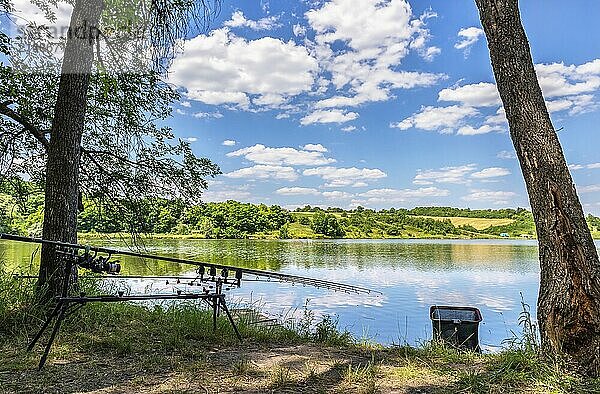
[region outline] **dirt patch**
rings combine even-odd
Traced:
[[[255,393],[299,393],[343,392],[362,393],[374,392],[389,393],[413,393],[450,392],[451,378],[419,363],[403,359],[388,351],[373,351],[357,349],[339,349],[308,344],[294,346],[245,344],[243,348],[209,348],[192,344],[191,348],[171,353],[153,354],[136,353],[121,355],[110,353],[84,353],[57,346],[43,371],[38,372],[36,368],[39,352],[28,353],[21,349],[3,348],[0,360],[0,393],[212,393],[232,393],[236,392]]]

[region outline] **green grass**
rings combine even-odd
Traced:
[[[32,306],[35,299],[31,286],[16,285],[12,278],[0,274],[0,386],[3,390],[29,392],[69,392],[92,391],[112,385],[117,392],[136,393],[158,384],[162,385],[161,392],[215,391],[226,386],[239,391],[270,392],[327,392],[370,393],[380,392],[501,393],[525,392],[544,393],[600,393],[600,380],[585,378],[575,373],[562,360],[549,360],[538,353],[535,336],[525,335],[509,342],[509,348],[494,354],[460,352],[439,342],[426,342],[419,346],[398,346],[386,347],[358,341],[347,333],[339,331],[335,318],[316,319],[308,308],[294,324],[267,326],[255,325],[242,317],[237,321],[245,343],[239,344],[226,320],[219,318],[217,331],[212,331],[211,314],[193,302],[150,308],[128,303],[90,304],[67,319],[51,353],[46,369],[40,374],[35,370],[40,352],[39,348],[32,353],[24,352],[24,346],[41,324],[43,310]],[[523,318],[531,318],[525,310]]]
[[[135,352],[168,351],[181,348],[192,342],[215,342],[225,345],[237,344],[238,340],[227,318],[222,314],[217,321],[217,329],[213,331],[212,320],[212,310],[207,309],[204,303],[198,300],[148,306],[137,303],[90,303],[64,322],[61,332],[83,350],[100,350],[123,354]],[[310,341],[335,345],[346,345],[352,342],[351,334],[337,330],[337,321],[327,315],[317,322],[310,311],[305,308],[303,319],[267,326],[254,324],[252,314],[235,313],[237,326],[243,337],[257,343],[285,343],[292,344]],[[9,275],[0,273],[0,342],[28,338],[43,322],[46,309],[36,306],[34,283],[15,279]],[[81,290],[89,294],[103,292],[92,278],[82,277],[80,281]]]
[[[317,234],[307,225],[303,225],[297,222],[293,222],[288,225],[288,234],[290,238],[295,239],[312,239],[317,237]]]

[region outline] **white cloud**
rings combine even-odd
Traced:
[[[194,142],[198,141],[198,138],[194,137],[186,137],[188,138],[183,138],[184,141],[190,142]]]
[[[181,105],[181,106],[189,108],[190,106],[191,108],[191,103],[188,101],[184,101],[180,103]]]
[[[455,105],[446,107],[434,107],[432,106],[422,107],[420,111],[397,123],[390,124],[390,127],[398,128],[401,130],[406,130],[412,127],[419,129],[430,131],[436,130],[446,132],[463,124],[465,118],[479,114],[475,108]]]
[[[578,186],[576,188],[578,192],[583,193],[589,193],[600,192],[600,185],[596,184],[597,185]]]
[[[67,2],[60,1],[55,4],[48,2],[40,3],[48,7],[49,10],[54,13],[55,20],[51,21],[46,17],[46,13],[32,2],[28,0],[13,0],[11,3],[13,10],[9,13],[14,16],[12,20],[17,26],[22,27],[26,26],[30,23],[40,26],[47,26],[50,30],[54,38],[62,37],[66,36],[70,22],[73,6]]]
[[[290,117],[290,115],[285,113],[280,113],[276,115],[276,119],[286,119]]]
[[[558,99],[560,100],[546,101],[546,105],[548,110],[550,113],[557,112],[570,108],[572,105],[571,101],[564,99]]]
[[[296,195],[318,195],[321,193],[316,189],[312,188],[298,187],[286,187],[276,190],[277,194],[289,196]]]
[[[355,112],[346,112],[342,110],[336,109],[330,110],[317,110],[303,117],[300,122],[303,125],[307,125],[317,123],[342,123],[354,120],[360,116]]]
[[[412,183],[416,185],[432,185],[435,183],[432,181],[418,179],[414,179]]]
[[[600,163],[596,162],[597,163],[583,164],[569,164],[568,166],[570,170],[590,169],[596,169],[600,168]]]
[[[469,165],[457,166],[449,166],[434,170],[418,170],[412,183],[419,184],[445,183],[456,184],[465,184],[469,182],[465,177],[477,169],[475,164],[467,164]]]
[[[259,96],[252,99],[252,103],[258,106],[266,106],[275,107],[279,106],[287,101],[287,98],[282,95],[278,94],[265,94]]]
[[[224,25],[230,27],[245,27],[249,28],[253,30],[270,30],[282,26],[278,22],[279,17],[275,16],[271,16],[259,19],[260,20],[253,20],[247,19],[244,15],[242,11],[236,10],[232,15],[231,19],[225,22],[224,21]]]
[[[565,99],[570,100],[572,104],[569,111],[569,115],[573,115],[585,113],[597,110],[600,106],[599,102],[595,101],[595,96],[591,94],[584,94],[576,96],[570,96]]]
[[[323,197],[330,199],[339,200],[352,198],[354,195],[350,193],[342,191],[324,191],[326,192],[322,192]]]
[[[250,103],[250,96],[254,96],[255,104],[267,105],[277,97],[289,97],[311,90],[318,67],[317,62],[308,52],[306,48],[291,41],[285,42],[279,39],[268,37],[251,40],[236,36],[225,27],[213,31],[208,35],[200,35],[185,42],[184,51],[176,57],[169,71],[170,82],[185,89],[187,98],[204,102],[208,104],[234,104],[246,109]]]
[[[351,125],[347,126],[340,129],[345,132],[350,132],[356,130],[356,128],[357,127]]]
[[[491,115],[487,117],[486,118],[484,123],[486,124],[493,125],[507,125],[507,122],[504,108],[503,107],[499,107],[495,115]]]
[[[431,62],[434,58],[436,56],[441,53],[441,48],[434,46],[426,46],[427,42],[431,37],[429,30],[425,28],[427,19],[437,18],[438,14],[434,12],[430,8],[421,15],[418,20],[412,20],[412,25],[416,30],[416,36],[411,42],[409,47],[417,51],[417,52],[425,61]]]
[[[389,100],[392,89],[407,88],[418,86],[431,86],[444,76],[439,74],[409,72],[397,69],[403,59],[412,49],[428,61],[440,52],[439,48],[427,45],[430,35],[426,25],[427,18],[435,17],[435,13],[427,12],[419,18],[413,18],[411,7],[406,0],[363,0],[359,2],[352,0],[335,0],[324,3],[320,8],[313,9],[304,14],[310,26],[315,32],[315,41],[313,51],[320,62],[324,71],[331,73],[331,80],[337,91],[345,89],[347,93],[325,100],[319,104],[319,108],[354,106],[368,102]]]
[[[589,62],[578,66],[576,68],[577,73],[583,75],[600,75],[600,59],[596,59],[594,60]]]
[[[535,67],[539,82],[545,97],[550,98],[564,96],[576,95],[593,92],[600,88],[600,70],[597,69],[598,59],[578,66],[572,65],[567,66],[562,63],[542,64],[536,64]]]
[[[387,188],[383,189],[373,189],[358,195],[368,203],[374,204],[381,203],[399,203],[421,198],[443,197],[449,195],[449,191],[444,189],[440,189],[436,187],[425,187],[427,188],[409,189],[399,189],[401,190]]]
[[[205,112],[204,112],[193,113],[193,117],[201,119],[206,118],[213,118],[218,119],[223,118],[223,115],[219,112],[211,112],[213,113]]]
[[[508,191],[501,191],[479,190],[473,190],[467,195],[461,198],[465,201],[469,201],[476,202],[482,201],[487,202],[491,202],[498,205],[503,204],[509,204],[512,199],[516,196],[516,193]]]
[[[559,99],[548,101],[545,102],[550,113],[563,111],[569,109],[569,114],[572,115],[589,112],[598,108],[599,104],[594,101],[594,95],[590,94],[582,94],[580,95],[563,97]]]
[[[423,52],[420,53],[423,58],[427,61],[433,61],[434,58],[441,53],[441,49],[437,47],[434,46],[426,48]]]
[[[227,190],[212,190],[210,189],[202,193],[202,201],[213,202],[220,202],[229,200],[233,200],[240,201],[247,200],[251,197],[251,193],[247,191],[242,188],[237,188],[234,190],[225,189]]]
[[[479,113],[467,113],[469,108],[487,107],[500,105],[501,101],[495,84],[484,82],[478,83],[442,89],[438,94],[438,101],[451,102],[458,102],[461,106],[443,107],[423,107],[420,112],[416,113],[400,122],[391,124],[392,127],[397,127],[404,130],[413,127],[425,130],[437,130],[445,133],[450,132],[453,127],[462,126],[456,134],[464,135],[484,134],[494,131],[502,131],[507,125],[505,111],[501,105],[495,115],[488,115],[480,126],[464,125],[464,118],[475,116]],[[600,59],[596,59],[578,66],[572,65],[567,66],[562,63],[542,64],[535,65],[537,76],[545,97],[549,112],[555,112],[568,111],[569,116],[592,111],[600,108],[600,104],[593,95],[600,89]]]
[[[366,186],[368,181],[383,178],[388,175],[379,169],[372,169],[364,168],[360,169],[355,167],[347,168],[327,167],[323,167],[307,169],[303,171],[303,175],[308,176],[318,176],[327,182],[324,186],[329,187],[341,187],[346,186],[361,187]]]
[[[458,35],[459,41],[454,45],[455,49],[464,50],[465,56],[468,56],[471,47],[478,41],[480,37],[484,35],[484,31],[480,28],[476,27],[470,27],[466,28],[459,29]]]
[[[262,180],[267,179],[276,179],[281,180],[294,181],[298,179],[298,174],[293,167],[270,165],[255,165],[255,166],[243,168],[224,174],[225,177],[232,178],[241,178],[258,179]]]
[[[235,140],[224,140],[222,143],[222,145],[227,146],[233,146],[237,143],[236,142]]]
[[[447,101],[460,102],[463,106],[478,107],[496,106],[501,104],[501,100],[495,84],[483,82],[443,89],[438,94],[438,101]]]
[[[394,0],[383,3],[375,0],[364,0],[359,3],[347,0],[334,0],[325,3],[321,8],[308,11],[305,15],[313,29],[320,35],[316,39],[321,43],[332,43],[338,41],[347,42],[352,49],[368,49],[378,47],[384,43],[389,44],[400,43],[406,46],[415,32],[411,24],[412,11],[408,2],[401,0]]]
[[[326,152],[328,152],[327,148],[320,144],[307,144],[303,146],[302,145],[302,149],[306,151]]]
[[[203,102],[203,103],[213,105],[230,104],[234,104],[242,108],[248,108],[250,101],[246,93],[242,92],[207,91],[203,90],[188,90],[186,95],[190,99]]]
[[[492,126],[485,124],[479,127],[475,128],[472,126],[468,125],[460,127],[456,133],[458,135],[475,135],[486,134],[492,132],[499,131],[503,131],[503,128],[499,126]]]
[[[444,134],[449,134],[454,132],[458,135],[477,135],[504,131],[507,124],[503,107],[499,107],[495,115],[487,116],[482,124],[475,126],[466,124],[468,119],[481,114],[475,107],[486,107],[495,106],[501,103],[495,84],[481,82],[479,83],[443,89],[438,93],[438,101],[452,101],[457,102],[461,104],[444,107],[425,106],[419,111],[399,122],[391,123],[390,127],[406,130],[412,127],[428,131],[437,131]]]
[[[271,165],[295,165],[316,166],[334,163],[336,160],[332,158],[326,158],[321,151],[316,151],[300,150],[289,147],[274,148],[265,146],[261,144],[257,144],[253,146],[240,149],[233,152],[227,153],[227,157],[238,157],[242,156],[246,159],[255,163]]]
[[[505,176],[511,174],[511,173],[508,169],[499,167],[488,167],[490,168],[485,168],[480,171],[476,172],[472,174],[471,175],[472,178],[481,179],[485,179]]]
[[[399,71],[391,72],[383,70],[377,72],[374,77],[372,73],[364,77],[374,79],[377,75],[382,81],[378,83],[370,82],[365,82],[358,86],[351,89],[354,94],[347,96],[342,96],[338,95],[319,101],[315,104],[317,108],[329,108],[351,106],[356,106],[370,102],[385,101],[392,98],[389,91],[390,87],[396,88],[409,89],[417,87],[428,87],[433,85],[444,77],[440,74],[434,74],[403,71]],[[347,59],[348,64],[343,67],[351,68],[358,66],[352,63],[355,61],[361,63],[361,59]],[[386,85],[386,89],[381,87]]]
[[[503,159],[516,159],[516,154],[514,151],[510,151],[505,150],[498,152],[499,153],[495,156],[498,158]]]
[[[306,27],[299,24],[294,24],[292,29],[293,33],[296,37],[305,36],[306,34]]]

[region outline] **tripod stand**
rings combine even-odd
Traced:
[[[97,302],[114,302],[156,300],[204,300],[212,310],[213,330],[216,330],[218,314],[221,308],[224,312],[238,339],[242,341],[241,335],[226,304],[225,296],[222,292],[222,278],[216,278],[215,292],[206,290],[202,293],[183,293],[179,291],[175,294],[159,294],[125,295],[121,292],[117,295],[107,295],[87,296],[83,293],[78,296],[69,296],[69,292],[73,268],[78,268],[78,254],[58,251],[66,259],[61,294],[56,299],[56,305],[53,310],[26,349],[30,352],[54,319],[56,319],[38,367],[40,371],[44,366],[53,343],[64,319],[84,306],[88,303]]]

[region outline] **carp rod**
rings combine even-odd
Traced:
[[[360,294],[381,294],[381,292],[363,287],[326,280],[262,270],[225,265],[172,257],[156,255],[89,245],[76,244],[15,235],[10,234],[0,233],[0,239],[29,243],[44,244],[62,248],[68,248],[76,250],[83,250],[87,253],[91,252],[108,254],[109,256],[116,255],[135,257],[144,259],[157,260],[181,264],[193,265],[199,267],[198,272],[203,276],[207,267],[209,270],[209,275],[213,277],[216,276],[216,270],[221,270],[222,275],[228,275],[229,272],[235,272],[235,278],[238,282],[238,286],[244,274],[293,284],[300,284],[335,291]]]

